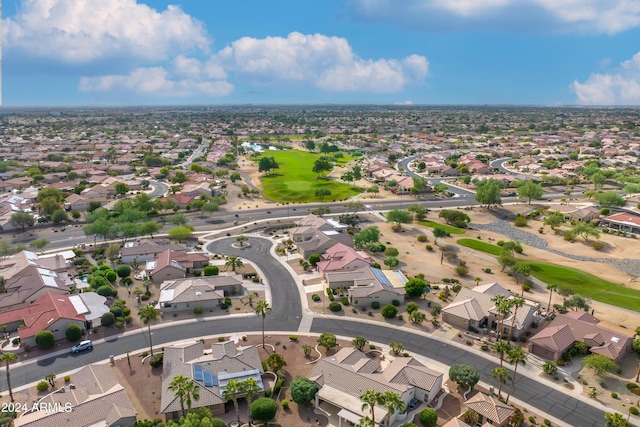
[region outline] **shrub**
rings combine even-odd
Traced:
[[[422,234],[418,236],[417,239],[419,242],[423,243],[428,241],[428,237],[426,235]]]
[[[290,341],[294,341],[294,342],[298,340],[298,337],[295,335],[290,335],[289,338]]]
[[[114,326],[117,329],[119,329],[123,327],[124,325],[124,323],[122,319],[119,319],[115,321]]]
[[[640,412],[637,407],[632,406],[630,407],[629,408],[629,413],[632,415],[636,416],[640,414]]]
[[[601,251],[604,247],[604,243],[600,241],[592,241],[590,245],[595,250]]]
[[[519,215],[515,217],[514,224],[517,227],[523,227],[527,225],[527,221],[526,217]]]
[[[384,254],[385,256],[390,257],[397,257],[399,254],[399,252],[397,248],[391,247],[389,247],[385,249]]]
[[[67,375],[63,377],[65,383],[66,383],[70,382],[71,378],[71,376],[69,375]]]
[[[109,285],[103,285],[98,288],[96,292],[100,295],[104,297],[109,297],[113,295],[113,288]]]
[[[425,249],[428,251],[433,251],[433,249],[432,245],[428,244],[426,246],[425,244]]]
[[[117,306],[112,306],[110,310],[110,312],[114,314],[115,317],[122,317],[123,315],[123,310],[121,307]]]
[[[437,411],[431,408],[426,408],[420,411],[419,416],[420,423],[427,427],[432,427],[436,425],[438,418]]]
[[[537,424],[534,416],[529,416],[528,418],[529,422],[531,425],[535,425]]]
[[[486,268],[484,268],[483,271],[488,274],[490,274],[492,271],[492,269],[488,267]]]
[[[527,283],[525,283],[522,287],[525,292],[530,292],[531,288],[531,284]]]
[[[336,302],[331,302],[329,305],[329,310],[333,312],[338,312],[342,310],[342,306],[340,303]]]
[[[410,313],[419,309],[419,308],[418,304],[412,301],[405,305],[405,310]]]
[[[65,331],[67,340],[71,342],[75,342],[79,340],[82,336],[83,335],[83,331],[81,327],[74,323],[67,325],[66,332]]]
[[[204,276],[214,276],[219,274],[219,267],[214,265],[209,265],[204,267]]]
[[[398,311],[397,307],[391,304],[388,304],[383,307],[381,313],[383,317],[388,319],[392,318],[396,316]]]
[[[115,323],[115,318],[114,314],[110,312],[107,312],[102,315],[101,320],[101,325],[106,327],[111,326]]]
[[[463,287],[459,284],[456,284],[452,286],[451,290],[456,293],[459,293],[462,288]]]
[[[48,330],[44,330],[37,333],[35,337],[35,341],[38,347],[43,350],[47,350],[53,348],[55,344],[55,338],[53,332]]]
[[[388,256],[390,257],[385,258],[383,262],[384,264],[390,268],[394,268],[398,266],[399,262],[398,258],[393,256]]]
[[[469,272],[469,267],[463,264],[461,264],[455,267],[455,269],[456,273],[460,276],[466,276]]]
[[[551,421],[547,419],[544,419],[543,422],[544,425],[547,426],[551,426]]]
[[[200,306],[197,306],[193,308],[193,314],[198,315],[202,314],[203,310],[204,309]]]
[[[346,306],[349,305],[349,299],[346,297],[342,297],[341,300],[342,305]]]
[[[312,295],[312,300],[315,302],[319,302],[321,301],[321,297],[319,295],[315,294]]]
[[[283,399],[281,402],[282,407],[284,410],[288,410],[289,408],[289,401],[287,399]]]
[[[371,303],[371,307],[374,309],[378,309],[380,307],[380,303],[376,301],[375,301]]]
[[[277,410],[277,405],[275,401],[266,397],[262,398],[262,397],[255,400],[251,405],[250,409],[251,417],[257,420],[267,422],[271,420],[275,417]]]
[[[640,387],[635,383],[627,383],[626,386],[627,389],[630,390]]]
[[[616,399],[618,398],[618,396],[616,392],[612,392],[611,394],[611,398]]]
[[[127,307],[124,307],[123,310],[123,315],[125,316],[129,316],[131,313],[131,309]]]
[[[202,271],[200,270],[194,270],[193,273],[195,277],[200,277],[202,275]]]
[[[152,356],[151,357],[149,363],[151,367],[156,368],[162,366],[163,362],[163,353],[159,353]]]
[[[38,382],[36,388],[38,392],[43,392],[48,391],[49,387],[50,386],[48,382],[43,380],[43,381]]]

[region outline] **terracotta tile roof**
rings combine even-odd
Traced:
[[[464,403],[465,406],[497,424],[502,425],[507,421],[514,411],[514,409],[494,398],[478,392],[476,395],[472,397]]]
[[[533,344],[538,345],[551,350],[557,353],[562,353],[572,346],[576,339],[569,326],[565,324],[566,325],[554,326],[549,326],[534,336],[529,339]]]
[[[45,329],[59,320],[64,319],[74,320],[80,322],[85,322],[85,315],[79,314],[67,296],[53,293],[48,293],[28,307],[30,313],[24,313],[23,318],[25,323],[25,327],[18,330],[19,334],[22,339],[34,336],[38,332]]]

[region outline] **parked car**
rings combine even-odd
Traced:
[[[78,344],[74,345],[71,349],[72,353],[78,353],[78,352],[93,348],[92,341],[90,340],[84,340],[86,341],[82,341]]]

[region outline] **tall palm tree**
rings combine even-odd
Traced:
[[[547,284],[546,289],[550,291],[549,299],[547,309],[546,311],[548,316],[550,308],[552,296],[554,291],[556,291],[557,293],[558,286],[557,284],[553,284],[549,283],[551,284]]]
[[[498,381],[498,398],[501,399],[501,391],[503,384],[505,384],[507,379],[510,377],[510,373],[508,369],[503,367],[498,367],[494,369],[493,369],[491,377],[493,379],[497,379]]]
[[[509,335],[509,340],[511,336],[512,338],[513,330],[515,325],[518,309],[524,306],[525,302],[524,298],[519,297],[515,297],[510,300],[511,304],[511,306],[515,308],[513,315],[512,321],[510,326]]]
[[[155,320],[159,316],[159,312],[151,305],[146,305],[140,309],[138,315],[143,323],[147,324],[149,337],[150,353],[153,357],[153,352],[151,328],[151,321]]]
[[[372,423],[375,427],[375,406],[381,404],[382,398],[382,393],[374,390],[368,389],[358,398],[363,402],[361,408],[363,411],[369,408],[371,412],[371,417]]]
[[[382,393],[381,399],[383,407],[388,411],[386,419],[386,427],[390,427],[390,421],[391,417],[394,413],[402,411],[406,409],[406,404],[402,399],[400,394],[390,391],[386,391]]]
[[[237,268],[239,268],[243,266],[243,262],[240,257],[239,257],[235,255],[229,255],[225,263],[225,270],[229,267],[231,267],[233,272],[235,273]]]
[[[10,371],[9,367],[10,363],[19,360],[15,354],[9,352],[5,352],[0,355],[0,362],[5,362],[6,372],[7,384],[11,402],[13,403],[14,401],[11,384],[10,377]]]
[[[227,400],[232,400],[235,410],[237,418],[238,425],[240,425],[240,415],[238,403],[238,396],[242,391],[242,386],[239,381],[231,379],[229,380],[225,389],[223,393],[222,397]]]
[[[520,363],[524,364],[526,360],[526,355],[521,347],[516,346],[511,349],[507,354],[507,361],[514,365],[514,369],[512,379],[511,377],[511,382],[508,393],[505,403],[507,404],[513,390],[514,385],[517,372],[517,368]]]
[[[261,300],[256,303],[255,310],[256,315],[261,316],[262,316],[262,347],[265,348],[265,344],[264,325],[266,314],[267,312],[271,311],[271,309],[268,303],[264,300]]]
[[[250,379],[245,380],[240,383],[241,384],[242,392],[246,395],[247,407],[248,407],[249,425],[251,427],[252,425],[251,410],[251,406],[253,398],[256,394],[260,392],[260,387],[256,380],[252,378],[248,378]]]
[[[187,404],[187,408],[191,410],[192,399],[198,401],[200,397],[199,392],[200,388],[194,381],[182,375],[179,375],[172,378],[171,382],[169,383],[168,390],[172,391],[179,398],[181,407],[182,416],[185,416],[185,401]]]
[[[510,312],[511,307],[510,300],[506,299],[503,295],[497,295],[490,300],[495,303],[495,310],[498,315],[498,323],[497,327],[498,337],[498,341],[502,340],[503,330],[503,324],[506,317]]]
[[[506,341],[497,341],[493,346],[493,350],[499,355],[500,361],[500,367],[503,367],[504,356],[511,348],[510,344]]]

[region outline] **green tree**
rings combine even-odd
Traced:
[[[572,309],[577,312],[579,308],[584,311],[588,311],[590,307],[585,298],[579,295],[573,295],[564,301],[563,306],[567,309]]]
[[[542,185],[535,181],[531,179],[525,181],[518,189],[518,197],[523,199],[527,199],[530,206],[532,199],[541,199],[544,192]]]
[[[367,389],[359,398],[362,402],[361,409],[364,411],[368,409],[370,410],[371,414],[372,425],[375,426],[376,425],[375,418],[375,406],[380,406],[382,402],[382,392],[376,391],[371,389]]]
[[[423,295],[425,291],[428,287],[428,283],[420,278],[415,277],[408,280],[405,284],[405,292],[411,297],[419,297]]]
[[[352,343],[357,350],[362,351],[364,348],[369,342],[365,337],[361,336],[356,336],[352,341]]]
[[[386,423],[386,427],[389,427],[390,425],[391,416],[395,413],[404,411],[406,409],[406,405],[399,393],[390,391],[383,391],[381,398],[381,404],[387,411]]]
[[[550,309],[552,296],[554,291],[557,291],[559,285],[555,284],[550,283],[552,284],[547,284],[546,289],[549,290],[549,297],[548,304],[546,312],[547,312],[548,314]]]
[[[148,333],[149,339],[150,353],[153,357],[153,350],[151,328],[151,322],[157,319],[159,312],[151,305],[146,305],[139,310],[138,315],[141,321],[148,326]]]
[[[271,369],[272,372],[276,372],[286,366],[286,362],[284,358],[281,354],[275,353],[269,355],[266,362],[267,366]]]
[[[327,188],[322,187],[315,190],[315,193],[314,193],[316,197],[319,197],[320,201],[323,201],[324,197],[329,196],[332,194],[331,190]]]
[[[550,375],[554,375],[557,373],[558,367],[556,362],[552,361],[546,361],[543,365],[542,369],[546,374]]]
[[[178,398],[180,402],[181,410],[183,417],[185,414],[185,403],[187,404],[187,408],[191,410],[192,400],[198,401],[201,398],[199,393],[200,389],[196,382],[182,375],[177,375],[172,378],[167,388],[168,390],[173,392]]]
[[[501,202],[500,192],[501,186],[500,182],[494,178],[486,180],[480,182],[476,192],[476,200],[483,205],[486,205],[488,209],[493,205],[499,205]]]
[[[480,378],[478,371],[470,365],[462,364],[455,364],[450,367],[449,372],[449,378],[454,382],[463,387],[468,387],[470,391],[478,382]]]
[[[51,215],[57,210],[61,209],[61,202],[57,198],[51,197],[47,197],[40,201],[40,209],[43,213],[47,215]]]
[[[379,243],[380,232],[378,226],[369,226],[361,231],[354,236],[354,244],[358,247],[367,247],[373,243]]]
[[[503,367],[498,367],[494,369],[493,368],[491,378],[498,380],[498,398],[501,399],[501,393],[502,387],[506,382],[506,380],[510,378],[510,374],[509,370]]]
[[[442,227],[441,226],[437,226],[433,228],[433,233],[434,239],[435,237],[434,243],[437,243],[438,238],[443,238],[448,236],[449,233]]]
[[[180,241],[178,242],[183,242],[191,238],[193,233],[191,226],[177,226],[172,228],[168,231],[168,235],[170,239]]]
[[[30,242],[29,246],[35,250],[38,251],[42,251],[46,245],[47,246],[50,243],[49,240],[42,238]]]
[[[415,220],[420,221],[424,220],[424,219],[427,215],[428,209],[420,205],[416,204],[415,204],[408,206],[407,211],[413,214]]]
[[[314,397],[317,391],[317,387],[315,383],[311,380],[305,377],[297,377],[291,382],[290,387],[290,393],[292,398],[296,403],[301,404],[309,404]]]
[[[315,267],[317,264],[317,263],[321,261],[321,259],[320,255],[316,254],[312,254],[308,257],[308,261],[311,266]]]
[[[312,171],[318,175],[318,177],[329,171],[330,171],[334,168],[332,164],[327,157],[323,156],[316,160],[315,160]]]
[[[432,408],[426,408],[421,410],[419,414],[419,419],[421,424],[427,427],[433,427],[437,425],[438,416],[436,410]]]
[[[617,371],[619,368],[618,364],[611,359],[605,356],[598,354],[592,354],[585,356],[582,360],[582,365],[593,370],[596,375],[600,376],[604,376],[610,372]]]
[[[406,223],[410,223],[412,220],[412,215],[409,211],[403,210],[394,209],[387,212],[386,217],[387,221],[395,224],[396,226],[401,227],[401,224]]]
[[[335,348],[338,345],[336,336],[334,334],[327,332],[322,332],[317,341],[319,346],[325,347],[328,350]]]
[[[200,208],[201,212],[204,213],[208,214],[209,217],[211,217],[213,213],[218,212],[219,210],[219,206],[218,204],[213,202],[208,202],[210,203],[204,203]]]
[[[578,222],[571,228],[571,233],[577,236],[581,236],[587,243],[589,241],[589,237],[600,238],[601,231],[592,224],[584,222]]]
[[[48,350],[54,347],[55,343],[55,338],[53,332],[46,330],[42,330],[35,335],[35,341],[38,347],[43,350]]]
[[[225,263],[225,270],[230,267],[235,274],[237,268],[241,268],[244,264],[242,260],[239,256],[233,255],[229,255],[226,260]]]
[[[560,226],[565,223],[565,219],[564,214],[558,211],[554,211],[545,216],[544,220],[543,221],[544,225],[547,225],[551,227],[551,229],[555,230],[555,228]]]
[[[265,319],[267,312],[271,311],[269,304],[265,300],[261,300],[256,303],[255,310],[256,316],[261,316],[262,336],[262,347],[265,348],[265,334],[264,327]]]
[[[606,182],[606,176],[600,171],[598,171],[591,175],[591,181],[594,185],[594,189],[597,190],[597,189],[602,187]]]
[[[507,361],[514,366],[513,374],[511,378],[511,382],[508,393],[505,403],[508,403],[510,397],[512,393],[516,378],[517,373],[517,369],[520,364],[524,364],[526,360],[526,355],[521,347],[515,346],[510,349],[507,354]]]
[[[390,319],[395,317],[397,315],[398,309],[392,304],[387,304],[382,308],[381,312],[382,316],[386,319]]]
[[[117,266],[115,270],[116,274],[122,279],[123,279],[130,276],[131,274],[131,268],[129,265],[125,264],[120,264],[122,265]]]
[[[606,206],[625,206],[626,200],[622,196],[618,194],[614,191],[606,191],[595,195],[595,199],[598,204]]]
[[[241,425],[240,418],[240,414],[238,402],[238,398],[242,391],[242,386],[240,382],[231,378],[227,383],[227,385],[223,391],[222,397],[227,400],[232,400],[236,414],[237,420],[238,425]]]
[[[461,211],[452,209],[445,209],[440,212],[438,216],[439,218],[443,218],[447,224],[452,225],[456,227],[463,228],[467,228],[468,224],[471,220],[469,216],[465,213]]]
[[[613,412],[609,413],[605,413],[605,420],[606,422],[605,427],[630,427],[633,425],[627,421],[623,415],[617,412]]]
[[[500,367],[503,367],[504,356],[511,348],[511,347],[508,341],[499,340],[492,347],[494,351],[498,354],[500,361]]]
[[[18,357],[14,354],[9,352],[5,352],[0,355],[0,363],[4,362],[6,370],[7,386],[9,392],[10,400],[13,404],[14,398],[12,393],[12,389],[10,377],[10,369],[9,367],[10,363],[17,361]]]
[[[397,355],[398,355],[404,350],[404,346],[402,343],[396,342],[392,342],[388,344],[394,354]]]
[[[16,212],[11,215],[10,220],[11,224],[17,229],[20,229],[23,234],[25,231],[26,227],[30,227],[34,225],[35,221],[34,216],[29,213],[25,212]]]
[[[144,236],[144,235],[148,235],[153,238],[153,234],[157,233],[161,228],[160,224],[154,221],[143,222],[139,227],[139,233]]]
[[[509,301],[511,308],[515,308],[514,312],[513,313],[512,320],[508,336],[511,337],[513,336],[513,331],[515,326],[515,322],[517,318],[518,309],[523,307],[525,304],[525,299],[521,297],[514,297],[509,300]],[[523,288],[524,290],[524,286],[523,284]]]
[[[264,422],[264,426],[268,427],[268,422],[272,420],[275,416],[277,411],[277,405],[275,401],[269,398],[262,397],[255,400],[251,405],[250,409],[251,417],[257,420]]]
[[[129,186],[126,184],[122,182],[118,182],[114,184],[114,189],[117,195],[123,195],[129,192],[130,190]]]
[[[517,262],[516,258],[513,255],[510,251],[503,248],[500,255],[498,257],[498,262],[502,267],[501,271],[504,271],[506,267],[510,268],[515,266]]]
[[[241,176],[241,174],[237,172],[236,172],[229,174],[229,178],[232,182],[233,183],[242,179]]]
[[[182,226],[186,225],[189,221],[189,220],[184,213],[177,213],[175,214],[170,216],[166,218],[166,221],[170,224],[174,225],[175,226]]]
[[[245,396],[247,402],[247,406],[249,419],[249,424],[251,427],[252,423],[251,409],[252,405],[253,397],[260,392],[260,386],[256,380],[252,378],[249,378],[241,382],[241,389]]]

